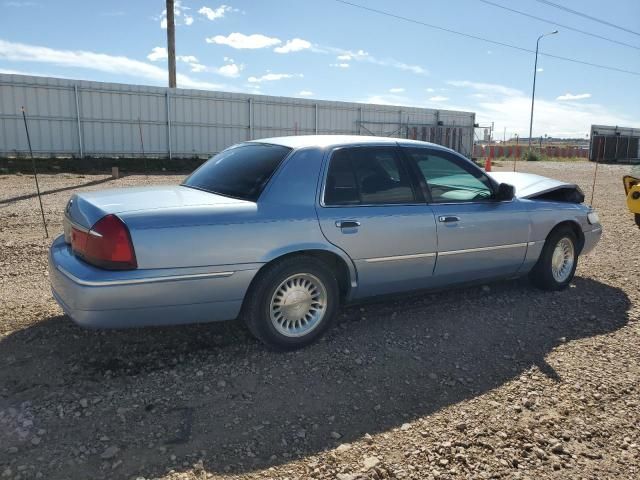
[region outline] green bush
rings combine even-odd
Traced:
[[[535,152],[533,151],[528,151],[524,156],[524,160],[529,161],[539,161],[541,160],[541,156]]]

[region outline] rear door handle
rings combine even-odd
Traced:
[[[360,222],[355,220],[339,220],[335,222],[336,227],[341,228],[355,228],[360,226]]]
[[[456,222],[460,221],[460,217],[456,216],[439,216],[438,219],[439,222],[448,223]]]

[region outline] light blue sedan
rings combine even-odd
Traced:
[[[242,318],[256,337],[276,349],[294,349],[311,343],[330,327],[341,304],[381,295],[528,275],[534,285],[547,290],[562,290],[572,281],[579,256],[592,250],[602,234],[595,211],[582,203],[585,197],[577,186],[526,173],[487,173],[452,150],[424,142],[361,136],[297,136],[250,141],[236,145],[214,156],[178,186],[115,189],[74,194],[66,208],[63,234],[52,243],[49,259],[53,296],[76,323],[87,327],[118,328],[214,321]]]

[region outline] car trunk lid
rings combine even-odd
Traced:
[[[86,229],[90,228],[99,220],[109,214],[121,215],[139,211],[151,211],[182,207],[235,205],[246,204],[246,201],[232,198],[183,186],[154,186],[152,187],[120,188],[74,194],[68,203],[65,212],[66,220]]]

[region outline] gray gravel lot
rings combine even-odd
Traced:
[[[279,354],[267,351],[234,322],[170,328],[120,331],[86,331],[72,324],[50,297],[46,268],[47,241],[43,239],[32,176],[0,175],[0,479],[135,478],[198,479],[206,478],[439,479],[460,478],[640,478],[640,234],[625,206],[621,179],[630,167],[601,165],[594,200],[605,230],[597,250],[580,260],[576,278],[567,291],[551,293],[538,292],[522,280],[422,295],[343,309],[337,326],[317,344],[298,352]],[[62,174],[39,177],[50,232],[60,233],[63,208],[72,191],[120,186],[179,182],[183,176],[131,176],[112,182],[107,176]],[[519,169],[579,183],[590,198],[593,163],[521,163]]]

